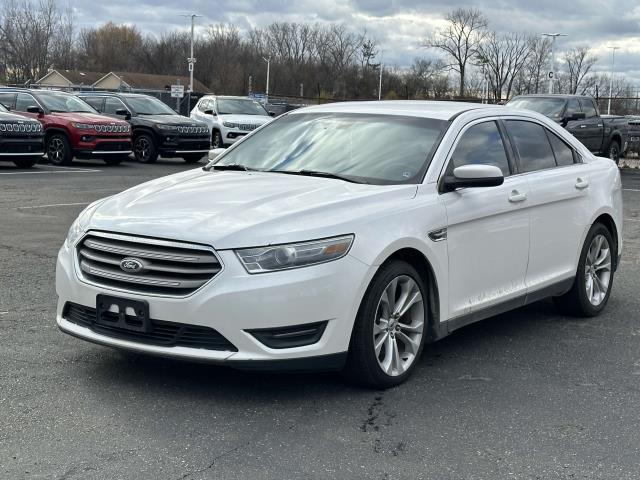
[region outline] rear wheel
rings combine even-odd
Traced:
[[[39,160],[38,156],[37,158],[17,158],[13,160],[13,162],[18,168],[25,169],[33,167]]]
[[[365,295],[354,325],[345,373],[351,380],[364,385],[377,388],[388,388],[401,383],[410,376],[422,352],[426,330],[427,312],[426,289],[420,276],[412,266],[402,261],[392,261],[382,266],[372,281]]]
[[[69,141],[64,134],[53,134],[48,138],[46,148],[48,160],[55,165],[63,166],[71,164],[72,160],[72,154]]]
[[[602,223],[596,223],[591,228],[585,240],[579,261],[577,273],[571,290],[562,296],[555,298],[556,303],[562,312],[573,316],[590,317],[598,315],[604,308],[609,298],[614,278],[614,257],[616,253],[616,246],[610,231]]]
[[[134,155],[137,161],[144,163],[154,163],[157,161],[158,155],[155,143],[150,135],[145,134],[141,134],[134,139],[133,146]]]
[[[203,154],[189,154],[191,155],[187,155],[183,156],[184,161],[189,164],[191,164],[199,162],[204,156]]]
[[[620,145],[618,141],[616,140],[612,140],[610,144],[606,155],[618,165],[621,157]]]

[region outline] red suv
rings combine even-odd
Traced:
[[[89,105],[74,95],[58,91],[18,89],[0,89],[0,101],[4,106],[25,116],[36,118],[42,123],[45,133],[45,150],[50,162],[56,165],[69,165],[74,157],[81,158],[100,158],[110,165],[120,164],[131,152],[131,129],[128,122],[101,115]]]

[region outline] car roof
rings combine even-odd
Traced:
[[[529,98],[533,97],[540,98],[557,98],[561,99],[578,98],[585,98],[592,99],[593,97],[588,95],[568,94],[522,94],[512,98]]]
[[[308,107],[295,110],[289,113],[294,115],[308,113],[360,113],[394,115],[418,117],[446,120],[451,120],[465,112],[475,110],[486,109],[488,114],[490,110],[495,110],[501,114],[509,113],[501,106],[489,105],[474,103],[439,101],[427,101],[401,100],[399,101],[373,101],[351,102],[339,102]]]
[[[111,96],[131,98],[157,98],[151,95],[134,93],[124,92],[95,91],[81,91],[76,93],[76,95],[81,96],[92,96],[96,97],[101,96]]]

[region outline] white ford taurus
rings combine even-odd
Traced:
[[[372,102],[331,104],[294,111],[255,131],[204,167],[152,181],[89,205],[72,225],[57,261],[58,325],[62,331],[91,342],[151,354],[216,362],[247,369],[342,369],[354,379],[380,388],[405,381],[416,365],[424,345],[470,323],[551,296],[564,312],[581,316],[598,315],[608,301],[621,252],[622,226],[621,180],[614,162],[596,157],[559,126],[537,113],[506,108],[446,102]]]

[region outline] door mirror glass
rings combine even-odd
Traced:
[[[127,120],[131,118],[131,116],[130,112],[126,109],[117,109],[115,112],[116,115],[125,117]]]
[[[573,112],[566,116],[564,120],[569,121],[581,120],[586,118],[586,116],[584,112]]]
[[[25,110],[29,113],[39,114],[43,113],[42,109],[38,106],[28,106]]]
[[[215,111],[214,111],[210,109],[203,111],[204,114],[209,115],[216,116],[216,115]]]
[[[492,165],[480,164],[470,164],[457,167],[453,170],[453,175],[444,178],[443,186],[445,191],[452,191],[458,188],[486,187],[498,186],[504,184],[504,176],[500,168]]]

